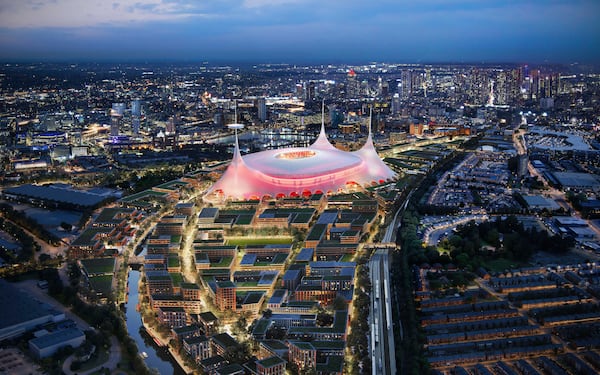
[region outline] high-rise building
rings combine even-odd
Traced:
[[[261,122],[265,122],[267,119],[267,112],[266,99],[263,97],[259,98],[258,98],[257,102],[258,112],[258,117]]]
[[[398,86],[398,92],[402,100],[406,100],[412,96],[412,71],[406,69],[401,71],[401,80]]]
[[[121,116],[123,116],[125,112],[126,107],[125,103],[113,103],[112,106],[112,111],[117,114]]]
[[[113,110],[111,110],[111,116],[110,135],[113,136],[118,136],[119,134],[123,116],[117,112]]]
[[[483,105],[487,103],[490,95],[491,87],[491,82],[487,72],[483,70],[479,69],[472,69],[467,79],[467,93],[468,99],[471,104],[478,105]]]
[[[141,115],[141,100],[139,99],[134,99],[131,103],[131,111],[132,117],[140,117]]]
[[[502,105],[512,105],[519,99],[521,84],[521,69],[513,69],[511,70],[504,70],[499,72],[496,76],[494,88],[495,98],[495,104]]]
[[[307,82],[304,82],[304,101],[309,102],[314,100],[315,98],[315,82],[311,81]]]
[[[346,97],[349,98],[358,98],[360,95],[360,86],[359,81],[358,81],[356,72],[352,69],[350,69],[347,75],[346,86]]]
[[[138,117],[133,117],[132,120],[132,130],[133,134],[138,135],[140,131],[140,118]]]
[[[401,106],[400,95],[397,93],[396,92],[393,96],[391,106],[391,110],[392,114],[396,114],[400,112],[401,108],[399,107]]]
[[[520,178],[527,176],[528,170],[528,164],[529,160],[527,154],[522,154],[524,155],[519,155],[518,160],[518,164],[517,173]]]

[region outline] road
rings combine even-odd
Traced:
[[[112,371],[116,369],[118,364],[121,360],[121,349],[118,341],[115,336],[111,336],[110,339],[111,342],[109,354],[107,361],[93,368],[86,371],[80,371],[74,372],[70,370],[70,366],[75,358],[75,354],[68,357],[63,364],[62,371],[67,375],[79,375],[92,374],[98,372],[101,368],[106,368]]]
[[[25,280],[15,284],[17,287],[31,295],[32,297],[53,307],[58,311],[61,311],[65,313],[66,318],[73,320],[76,324],[79,329],[83,330],[87,330],[91,329],[90,325],[78,316],[74,314],[67,308],[51,297],[47,293],[47,289],[40,289],[37,285],[37,280]]]
[[[372,284],[370,320],[371,333],[370,346],[372,358],[372,375],[389,374],[396,374],[397,368],[396,369],[394,334],[392,327],[391,297],[389,271],[389,249],[384,248],[380,248],[372,255],[369,265],[370,278]]]

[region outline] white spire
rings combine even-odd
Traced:
[[[373,150],[371,151],[367,151],[370,152],[375,151],[376,153],[372,138],[372,106],[370,106],[370,111],[368,125],[368,135],[366,140],[364,144],[358,152],[362,152],[362,150]]]
[[[370,106],[370,112],[368,126],[368,134],[369,138],[371,136],[372,126],[372,106]]]
[[[328,141],[327,136],[325,130],[325,109],[324,100],[323,98],[322,105],[322,121],[320,133],[315,142],[309,147],[313,148],[318,149],[332,150],[330,149],[336,150],[336,148]]]
[[[324,98],[322,101],[322,122],[320,132],[323,136],[326,136],[325,131],[325,111]]]
[[[244,128],[244,124],[238,124],[237,121],[237,102],[238,101],[234,100],[234,108],[235,120],[233,124],[226,125],[231,129],[234,129],[235,145],[234,149],[234,153],[232,161],[232,165],[243,161],[239,147],[238,130]]]
[[[236,127],[234,130],[235,136],[235,140],[234,155],[234,159],[240,158],[241,160],[241,154],[239,146],[238,134],[238,130]]]

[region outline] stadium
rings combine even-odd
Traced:
[[[230,199],[260,199],[266,196],[275,198],[305,196],[317,193],[334,193],[346,191],[359,185],[370,186],[394,179],[396,175],[379,157],[373,144],[370,127],[367,140],[360,150],[348,152],[337,149],[328,141],[323,120],[320,133],[315,142],[308,147],[298,147],[270,150],[249,154],[242,157],[239,148],[237,130],[244,126],[238,125],[230,126],[236,130],[234,154],[231,162],[224,174],[208,191],[204,199],[208,201],[220,201]]]

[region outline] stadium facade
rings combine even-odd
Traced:
[[[266,196],[277,198],[287,196],[291,197],[319,193],[334,193],[346,191],[356,185],[369,186],[394,179],[397,175],[379,158],[373,143],[370,124],[366,142],[359,150],[352,152],[343,151],[336,148],[330,143],[327,137],[323,119],[319,136],[313,144],[308,147],[296,147],[263,151],[242,156],[240,152],[236,127],[235,145],[233,159],[224,174],[208,191],[204,199],[208,201],[220,201],[228,199],[260,199]]]

